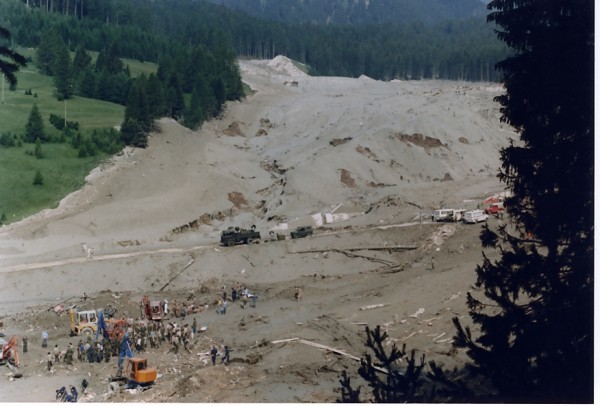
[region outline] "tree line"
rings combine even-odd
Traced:
[[[14,10],[12,19],[17,30],[12,33],[18,43],[25,45],[36,43],[45,14],[61,15],[68,19],[59,24],[59,31],[70,47],[79,44],[90,50],[99,50],[107,40],[118,39],[121,56],[140,60],[157,62],[163,52],[169,49],[171,41],[192,47],[201,44],[214,47],[215,36],[211,33],[221,31],[226,39],[234,48],[238,57],[269,59],[281,54],[308,65],[312,68],[311,74],[357,77],[364,74],[375,79],[441,79],[483,81],[499,80],[494,68],[495,63],[507,55],[508,48],[495,37],[493,25],[486,24],[483,17],[426,24],[422,22],[384,22],[373,24],[345,25],[279,22],[254,17],[235,10],[201,1],[183,0],[176,2],[157,0],[150,2],[139,0],[98,0],[91,2],[77,1],[83,11],[78,13],[73,12],[74,0],[54,0],[48,4],[45,0],[29,0],[29,7],[44,11],[37,14]]]
[[[476,16],[484,18],[485,14],[485,5],[479,0],[401,0],[326,0],[206,0],[212,3],[243,11],[248,14],[262,19],[290,23],[306,23],[338,25],[351,25],[381,23],[394,23],[421,22],[429,25],[450,20],[462,20]]]

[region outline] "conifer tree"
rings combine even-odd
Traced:
[[[164,92],[162,84],[155,73],[151,73],[148,77],[145,90],[147,102],[149,110],[150,117],[153,119],[160,118],[165,112],[165,107]]]
[[[36,53],[36,64],[41,73],[47,75],[53,75],[53,71],[56,53],[58,44],[62,41],[56,30],[49,25],[47,25],[43,30],[40,36],[40,41]]]
[[[185,107],[183,93],[178,75],[174,72],[172,72],[169,77],[167,85],[166,94],[166,102],[167,112],[171,118],[178,120],[183,114]]]
[[[20,54],[12,50],[6,46],[0,45],[0,73],[4,75],[5,80],[13,87],[17,81],[15,74],[18,69],[26,65],[26,59]],[[0,26],[0,41],[4,40],[9,41],[11,37],[10,32],[6,29]]]
[[[46,142],[47,138],[44,132],[44,123],[37,104],[33,104],[28,120],[25,127],[25,138],[27,142],[33,143],[38,139]]]
[[[55,53],[54,60],[52,64],[52,72],[54,76],[54,81],[56,89],[56,94],[59,100],[65,99],[69,99],[73,94],[72,63],[66,44],[61,41],[55,45]]]
[[[88,52],[81,46],[79,46],[76,51],[73,62],[73,70],[76,75],[78,75],[87,68],[92,65],[91,64],[92,59]]]
[[[498,392],[498,401],[555,403],[594,402],[594,266],[593,262],[594,224],[593,202],[594,146],[594,2],[587,0],[550,1],[546,0],[493,0],[488,6],[492,11],[488,18],[500,28],[498,35],[515,53],[498,64],[504,75],[506,94],[499,97],[503,119],[519,132],[521,141],[503,149],[501,153],[502,166],[499,176],[513,194],[506,202],[510,222],[497,229],[485,228],[481,235],[482,245],[496,248],[499,253],[498,261],[485,257],[482,265],[477,267],[477,284],[485,297],[469,294],[468,303],[472,320],[481,332],[476,335],[456,319],[458,345],[467,348],[474,369],[488,377]]]
[[[40,186],[44,184],[44,181],[43,176],[40,170],[38,170],[40,169],[36,170],[33,180],[33,185]]]

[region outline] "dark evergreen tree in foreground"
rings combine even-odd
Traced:
[[[19,68],[26,65],[26,61],[25,57],[5,46],[0,42],[0,74],[3,74],[6,81],[12,86],[16,85],[17,80],[15,74]],[[0,41],[5,41],[9,41],[11,37],[10,32],[6,29],[0,26]]]
[[[501,150],[502,167],[499,176],[514,195],[506,202],[510,221],[496,230],[485,227],[480,237],[484,246],[496,248],[500,255],[498,261],[485,257],[482,265],[477,268],[477,283],[485,297],[468,297],[471,318],[480,331],[477,335],[456,320],[458,346],[467,348],[474,370],[488,377],[497,391],[497,401],[554,403],[593,402],[594,376],[594,266],[593,261],[594,215],[593,211],[594,143],[594,2],[590,0],[493,0],[489,5],[491,12],[487,19],[501,27],[497,35],[513,49],[514,54],[497,65],[504,75],[506,94],[499,97],[504,121],[512,125],[520,134],[521,141]]]
[[[378,325],[374,330],[366,329],[367,340],[366,345],[374,353],[374,359],[368,352],[361,360],[361,365],[358,370],[359,375],[366,381],[371,390],[370,399],[364,399],[380,403],[421,402],[430,401],[423,389],[424,378],[423,369],[426,365],[424,355],[417,361],[414,349],[408,357],[405,343],[400,351],[394,343],[389,354],[386,351],[383,344],[387,338],[387,333],[382,331]],[[341,397],[340,401],[345,402],[356,403],[361,401],[360,397],[361,387],[354,389],[347,374],[343,370],[341,381]]]

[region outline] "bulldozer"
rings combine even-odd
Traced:
[[[86,335],[90,337],[98,332],[99,316],[96,310],[77,311],[74,307],[69,310],[71,336],[80,335]],[[117,337],[121,339],[127,328],[127,322],[123,319],[103,319],[106,325],[106,331],[110,339]]]
[[[143,388],[147,388],[154,384],[157,378],[157,372],[156,368],[148,367],[146,358],[134,357],[129,359],[125,371],[119,370],[116,376],[111,377],[111,389],[116,390],[118,385],[119,389],[123,387],[128,388],[134,388],[139,386]]]

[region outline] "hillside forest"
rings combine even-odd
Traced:
[[[118,41],[120,57],[156,62],[163,56],[202,44],[212,51],[217,45],[230,46],[240,58],[270,59],[280,54],[310,66],[313,75],[358,77],[363,74],[378,80],[403,79],[439,79],[481,81],[499,80],[493,65],[507,55],[507,47],[496,38],[493,25],[486,23],[482,9],[457,5],[452,13],[441,1],[409,2],[371,1],[367,15],[383,15],[385,10],[395,19],[360,18],[353,24],[325,24],[320,22],[327,14],[318,4],[346,4],[341,0],[330,2],[299,2],[306,6],[298,13],[298,7],[290,7],[280,22],[270,19],[270,13],[261,18],[221,5],[235,2],[219,1],[217,5],[204,1],[182,0],[177,1],[111,0],[84,1],[70,0],[3,0],[1,23],[10,29],[16,42],[23,46],[37,46],[45,26],[51,21],[72,52],[80,45],[89,50],[99,51],[114,41]],[[282,11],[285,2],[277,2],[278,6],[264,9]],[[290,20],[291,15],[306,15],[304,20]]]

